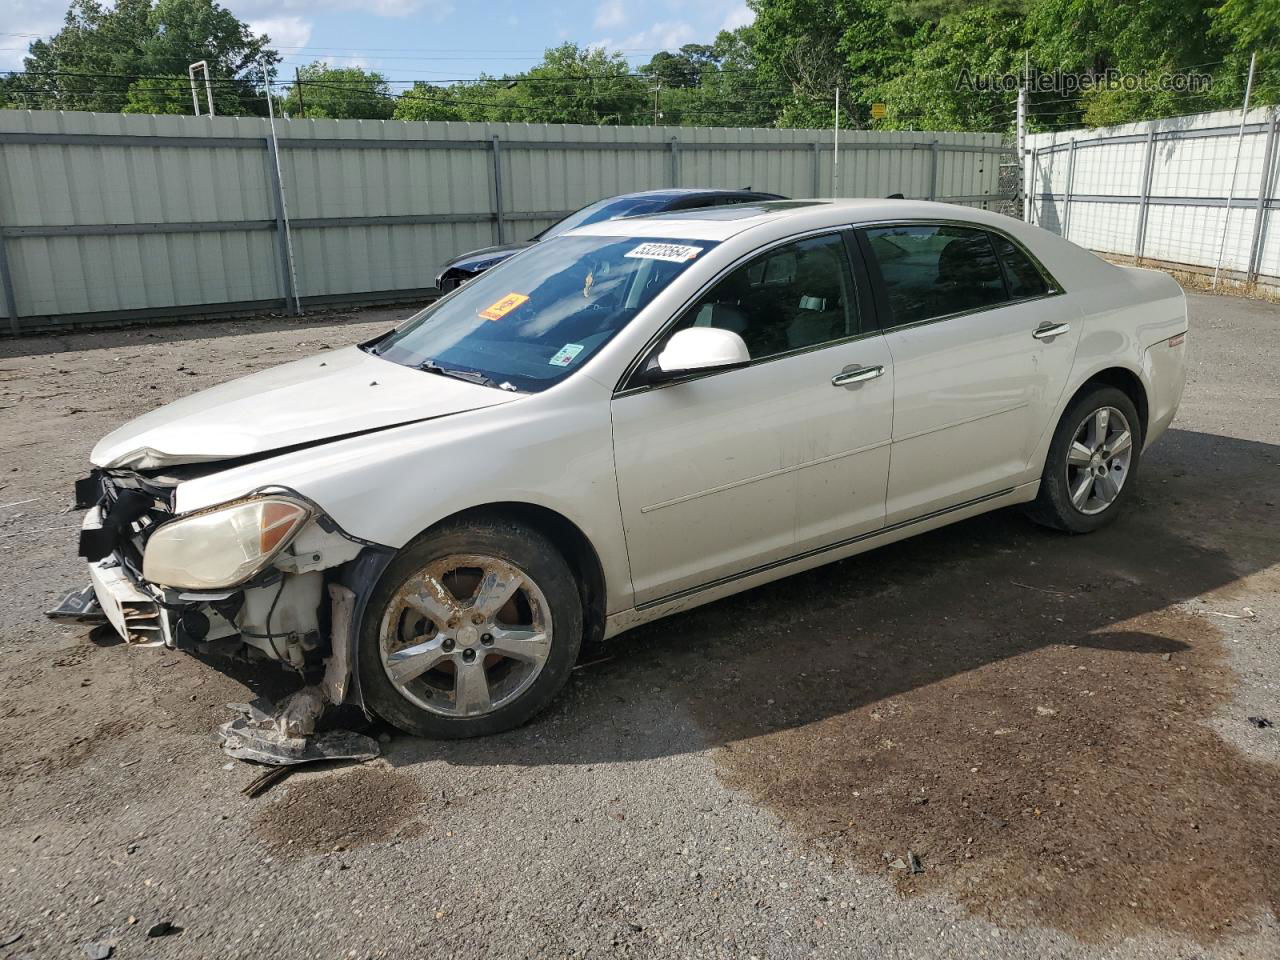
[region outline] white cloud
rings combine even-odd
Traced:
[[[732,31],[753,23],[756,14],[744,4],[740,4],[729,12],[721,26],[722,30]]]
[[[627,20],[627,15],[622,0],[606,0],[599,7],[594,23],[595,29],[610,30],[624,26]]]
[[[5,0],[7,11],[3,20],[6,25],[6,34],[0,36],[0,69],[21,69],[30,43],[40,37],[47,38],[60,29],[67,6],[66,0]]]
[[[287,52],[291,49],[305,46],[309,41],[312,31],[312,22],[299,16],[282,16],[249,21],[249,28],[255,34],[266,34],[270,39],[272,48]]]
[[[593,41],[589,46],[596,47],[604,47],[609,50],[636,51],[670,50],[697,40],[699,35],[697,30],[688,21],[661,21],[643,30],[620,39],[608,38]]]

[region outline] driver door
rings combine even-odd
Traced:
[[[881,334],[862,326],[848,244],[841,233],[835,232],[780,245],[750,260],[724,277],[677,320],[670,332],[696,325],[726,328],[744,337],[753,363],[669,383],[630,386],[613,397],[612,418],[619,493],[637,606],[661,602],[878,528],[883,524],[892,412],[892,364]],[[833,384],[832,379],[864,367],[878,372],[858,382]]]

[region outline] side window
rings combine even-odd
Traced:
[[[771,250],[733,271],[692,306],[674,329],[705,325],[730,330],[742,336],[753,361],[846,338],[859,332],[855,301],[843,237],[837,234],[803,239]]]
[[[1008,299],[1003,277],[990,237],[985,231],[946,224],[922,225],[869,228],[865,232],[885,287],[892,316],[890,324],[896,326],[998,304]]]
[[[1011,299],[1019,299],[1042,296],[1049,292],[1049,286],[1043,275],[1023,250],[1007,238],[1000,235],[993,235],[993,240],[999,257],[1003,265]]]

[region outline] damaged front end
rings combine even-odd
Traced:
[[[255,661],[274,660],[307,676],[322,676],[327,699],[344,703],[350,687],[352,652],[362,600],[393,552],[347,535],[317,506],[289,489],[267,487],[235,501],[178,516],[174,507],[178,484],[218,468],[213,464],[194,464],[165,470],[99,469],[76,485],[76,507],[87,510],[80,534],[80,555],[88,561],[91,587],[71,593],[48,616],[76,622],[106,621],[128,643],[231,656]]]

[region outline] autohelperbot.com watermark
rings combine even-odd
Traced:
[[[1053,93],[1070,96],[1097,90],[1135,92],[1203,93],[1212,90],[1213,78],[1208,74],[1193,71],[1137,74],[1111,69],[1089,73],[1069,73],[1061,71],[1035,72],[1028,76],[1016,73],[998,74],[976,74],[964,68],[957,79],[955,90],[970,93],[1015,92],[1025,86],[1030,93]]]

